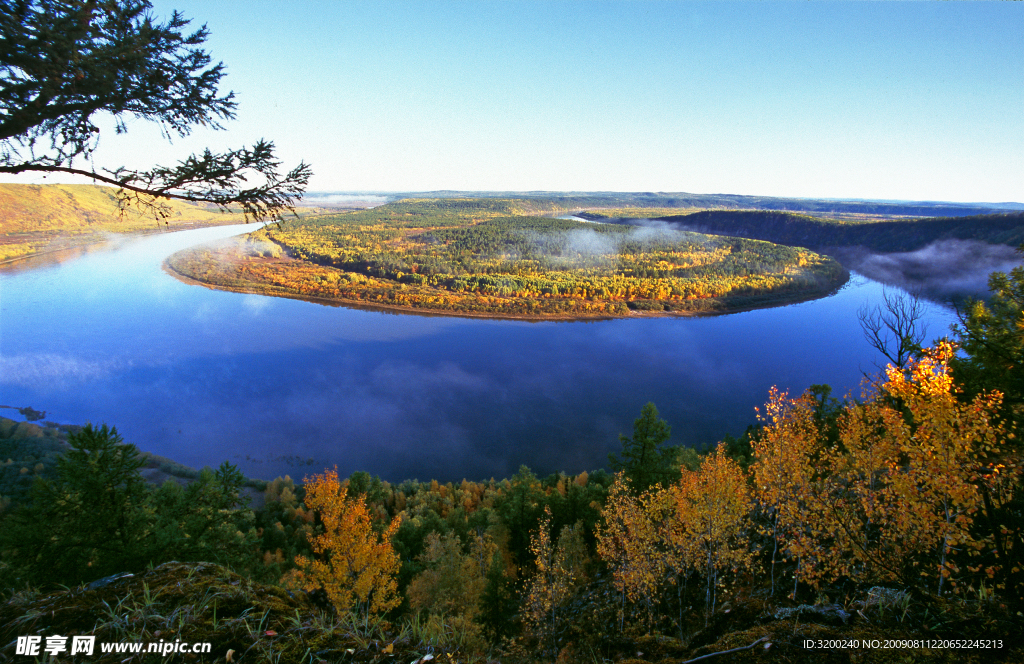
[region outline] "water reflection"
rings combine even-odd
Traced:
[[[830,383],[839,395],[854,390],[879,359],[863,340],[855,311],[880,299],[881,286],[858,275],[836,295],[813,302],[710,318],[633,319],[582,323],[525,322],[394,315],[278,298],[222,292],[181,283],[160,270],[164,257],[181,248],[253,229],[218,227],[144,238],[64,264],[0,276],[0,403],[46,410],[53,421],[110,423],[142,448],[196,466],[229,460],[255,476],[301,475],[337,464],[342,474],[363,469],[393,480],[414,477],[447,480],[508,476],[524,463],[541,472],[576,472],[604,465],[647,401],[653,401],[673,428],[673,442],[697,445],[714,444],[724,433],[741,434],[772,385],[798,392],[815,383]],[[929,339],[945,333],[952,318],[949,310],[928,304]]]

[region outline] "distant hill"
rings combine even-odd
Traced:
[[[942,217],[964,216],[1024,210],[1024,203],[964,203],[917,201],[835,200],[723,194],[696,194],[680,192],[487,192],[433,191],[435,192],[393,193],[386,196],[388,202],[405,198],[509,198],[533,202],[538,205],[568,210],[594,208],[670,208],[734,210],[771,210],[810,213],[817,215],[865,216],[880,217]]]
[[[94,240],[101,234],[146,231],[186,226],[237,223],[243,219],[239,213],[223,213],[214,208],[178,201],[166,201],[167,217],[158,219],[151,213],[129,209],[122,214],[116,199],[116,188],[96,185],[44,185],[0,184],[0,260],[24,256],[54,248],[54,241],[61,246],[78,244]]]
[[[763,240],[785,245],[806,247],[817,250],[839,247],[859,247],[878,252],[901,252],[912,251],[939,240],[973,240],[1013,246],[1024,244],[1024,212],[853,223],[830,221],[787,212],[714,210],[682,215],[661,216],[656,219],[678,229],[720,235],[726,235]],[[583,217],[598,219],[601,215],[582,213]],[[637,223],[624,219],[623,223]]]

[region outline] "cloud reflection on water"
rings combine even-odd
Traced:
[[[838,395],[857,388],[863,367],[870,369],[876,359],[861,337],[855,311],[880,293],[879,284],[860,278],[829,299],[712,318],[631,319],[584,323],[537,323],[400,315],[210,290],[177,282],[160,270],[161,252],[178,249],[184,240],[168,236],[123,247],[116,255],[97,252],[51,270],[2,276],[0,403],[37,408],[64,422],[108,422],[139,447],[197,466],[230,460],[254,476],[302,475],[336,465],[343,474],[362,469],[394,481],[412,477],[448,480],[509,476],[523,463],[540,472],[591,470],[604,464],[647,401],[653,401],[673,428],[673,443],[704,445],[743,431],[773,384],[798,393],[813,383],[831,383]],[[948,327],[950,312],[930,306],[929,325],[937,334]]]

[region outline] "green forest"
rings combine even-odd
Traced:
[[[943,240],[974,240],[995,244],[1018,246],[1024,242],[1024,212],[1008,212],[970,216],[859,220],[820,218],[792,212],[757,210],[703,210],[692,213],[659,215],[654,218],[676,228],[753,238],[789,245],[807,246],[820,250],[837,247],[859,247],[878,252],[904,252],[919,249],[933,242]],[[609,220],[608,214],[636,214],[640,210],[617,210],[579,213],[582,217],[595,220]]]
[[[849,275],[836,260],[804,249],[760,241],[662,229],[644,229],[539,216],[546,202],[526,199],[460,199],[407,200],[356,213],[310,217],[278,227],[268,225],[231,249],[198,248],[174,255],[167,264],[179,274],[207,284],[236,289],[450,313],[518,317],[613,317],[645,312],[718,312],[819,297],[843,284]]]
[[[329,468],[302,479],[248,480],[230,463],[196,472],[141,452],[107,425],[64,426],[0,420],[1,493],[0,532],[0,653],[9,659],[18,636],[94,634],[101,642],[154,641],[162,635],[214,644],[211,653],[194,661],[370,662],[407,661],[511,662],[686,661],[728,652],[734,661],[1019,661],[1024,654],[1024,503],[1021,435],[1024,416],[1024,268],[991,276],[992,298],[971,304],[947,338],[874,377],[858,398],[835,399],[827,385],[812,385],[802,396],[770,391],[754,425],[739,438],[727,436],[712,450],[672,446],[672,428],[649,403],[602,470],[538,477],[524,466],[510,479],[387,482],[361,471],[343,479]],[[168,477],[158,486],[143,477],[157,468]],[[96,661],[123,661],[123,654],[97,655]],[[463,229],[435,229],[459,241]]]

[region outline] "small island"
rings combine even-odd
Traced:
[[[556,217],[560,210],[545,209],[536,202],[513,199],[408,199],[355,213],[321,215],[266,227],[230,243],[189,249],[171,256],[166,264],[174,274],[214,288],[425,313],[524,319],[585,319],[648,315],[723,313],[814,299],[833,291],[848,280],[848,272],[833,258],[807,250],[763,241],[674,230],[663,225],[633,226]]]

